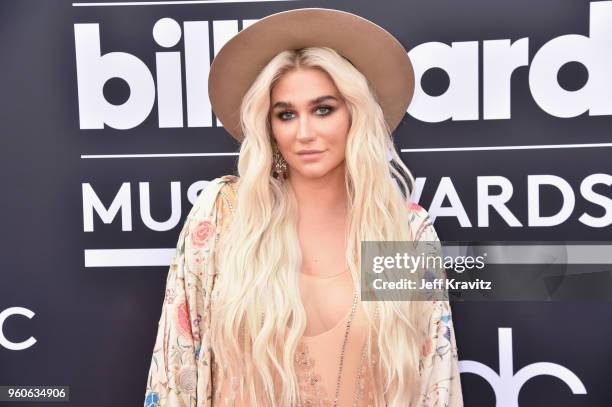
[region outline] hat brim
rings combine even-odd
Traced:
[[[272,58],[284,50],[316,46],[330,47],[349,60],[368,80],[375,93],[389,127],[393,131],[402,119],[414,93],[414,70],[406,51],[393,35],[369,20],[348,12],[322,8],[303,8],[276,13],[263,18],[236,34],[218,52],[212,63],[208,80],[209,97],[213,111],[228,132],[240,142],[243,138],[240,122],[240,107],[243,97],[259,74]]]

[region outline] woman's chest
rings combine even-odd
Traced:
[[[299,286],[301,299],[306,315],[307,323],[304,335],[309,336],[318,335],[331,329],[336,328],[346,320],[351,310],[353,301],[356,293],[352,277],[349,270],[345,270],[332,277],[322,278],[303,273],[299,273]]]

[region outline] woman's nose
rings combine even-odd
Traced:
[[[297,133],[297,139],[300,141],[305,142],[310,140],[314,138],[314,134],[312,126],[309,118],[305,115],[301,115],[299,121]]]

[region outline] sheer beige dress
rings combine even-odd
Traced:
[[[302,300],[309,320],[315,318],[328,319],[329,315],[323,316],[316,315],[322,307],[313,305],[323,298],[327,298],[325,312],[334,318],[339,318],[332,328],[312,335],[304,335],[299,343],[294,361],[295,370],[299,381],[301,402],[297,405],[306,407],[323,406],[332,406],[335,393],[338,374],[340,353],[346,332],[346,327],[351,311],[354,291],[351,274],[347,271],[333,277],[321,278],[302,273],[300,277]],[[352,319],[346,346],[337,406],[354,406],[365,407],[374,406],[374,393],[368,370],[368,364],[363,351],[366,344],[367,324],[365,315],[358,300],[355,314]],[[241,398],[236,379],[227,376],[222,364],[216,362],[213,357],[213,406],[251,406]],[[212,318],[216,314],[213,300],[212,307]],[[306,332],[312,331],[307,324]]]

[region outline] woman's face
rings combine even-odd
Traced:
[[[320,178],[335,172],[344,173],[345,150],[350,123],[350,115],[347,107],[333,81],[325,71],[312,68],[295,70],[285,73],[271,90],[270,120],[272,132],[281,153],[287,162],[291,176],[295,176],[313,179]]]

